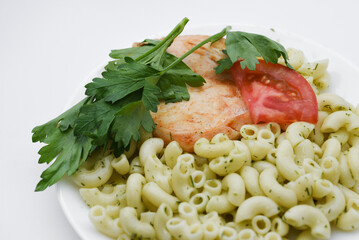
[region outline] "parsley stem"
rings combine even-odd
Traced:
[[[170,69],[180,62],[189,55],[204,45],[209,42],[214,42],[220,39],[225,36],[230,29],[230,26],[228,26],[225,28],[220,32],[216,34],[209,37],[198,44],[175,61],[173,62],[159,73],[161,75],[163,74]]]
[[[170,45],[173,40],[183,31],[185,26],[189,20],[188,18],[184,18],[180,23],[176,25],[176,26],[162,41],[150,50],[144,54],[135,59],[136,62],[146,57],[152,53],[156,51],[160,48],[165,44]],[[167,48],[163,49],[166,50],[166,49]]]

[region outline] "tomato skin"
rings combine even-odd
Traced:
[[[305,78],[295,71],[285,66],[279,64],[267,63],[263,60],[259,60],[255,70],[249,70],[248,68],[242,69],[238,60],[230,70],[233,77],[249,110],[252,119],[254,123],[269,122],[286,123],[290,123],[298,121],[303,121],[312,123],[316,123],[318,119],[318,108],[316,96],[312,88]]]

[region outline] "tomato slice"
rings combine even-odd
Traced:
[[[305,78],[295,71],[285,66],[279,64],[267,63],[263,60],[259,60],[255,70],[249,70],[248,68],[242,69],[240,65],[240,61],[236,62],[231,69],[232,75],[249,110],[252,119],[254,123],[268,122],[287,123],[291,123],[297,121],[304,121],[312,123],[316,123],[318,119],[318,107],[315,93],[310,85]]]

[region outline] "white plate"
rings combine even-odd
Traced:
[[[232,30],[237,30],[241,31],[257,33],[265,35],[274,40],[278,40],[286,48],[292,47],[303,50],[306,57],[309,61],[329,58],[329,64],[328,71],[331,77],[331,86],[328,91],[337,93],[351,103],[355,105],[359,103],[358,91],[359,87],[359,81],[355,81],[359,78],[359,69],[351,63],[338,54],[318,44],[298,36],[288,33],[280,32],[275,29],[266,29],[254,26],[245,25],[238,26],[232,25]],[[78,234],[84,240],[107,240],[111,239],[96,231],[88,216],[89,210],[88,206],[82,200],[78,192],[78,188],[68,179],[64,177],[57,185],[58,196],[60,204],[64,212],[70,223]],[[199,26],[186,29],[182,34],[214,34],[222,30],[224,26]],[[92,80],[93,77],[100,76],[101,68],[99,68],[81,83],[81,87],[76,93],[68,106],[70,106],[80,100],[84,97],[84,85]],[[352,240],[359,239],[359,231],[347,233],[333,230],[331,239],[343,239]],[[118,46],[119,49],[130,46]],[[142,39],[133,39],[133,41],[138,41]],[[107,63],[104,61],[102,66]]]

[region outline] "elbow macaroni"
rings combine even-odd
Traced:
[[[276,135],[284,137],[275,149],[276,139],[271,139],[275,134],[269,132],[268,128],[260,126],[253,141],[258,141],[258,132],[265,129],[262,135],[274,149],[271,161],[254,159],[246,142],[231,141],[220,135],[220,139],[232,148],[224,155],[218,156],[212,152],[211,158],[200,158],[200,162],[196,162],[196,156],[182,152],[174,142],[161,162],[157,156],[160,150],[165,155],[166,151],[160,141],[149,139],[144,142],[145,149],[141,154],[142,158],[135,157],[130,162],[124,154],[116,159],[111,156],[107,168],[112,168],[120,175],[129,175],[126,181],[114,186],[110,184],[96,187],[82,187],[80,191],[82,198],[91,208],[90,219],[99,231],[112,238],[123,239],[137,237],[152,239],[255,239],[260,236],[264,239],[283,239],[293,226],[304,231],[299,237],[310,236],[322,239],[330,237],[330,222],[334,221],[338,228],[346,231],[359,228],[359,194],[349,189],[358,182],[354,176],[359,176],[355,168],[358,155],[357,147],[350,147],[342,153],[340,141],[333,137],[323,141],[321,146],[311,142],[307,137],[309,130],[299,140],[290,140],[284,135]],[[211,163],[221,158],[227,160],[237,156],[238,167],[222,172],[210,167]],[[169,187],[161,182],[161,178],[153,172],[146,176],[146,166],[154,167],[161,177],[169,176],[169,185],[173,192],[168,192]],[[294,128],[296,133],[304,131],[302,125],[300,130]],[[174,166],[167,168],[166,161]],[[130,172],[135,167],[140,170]],[[350,172],[350,176],[342,176]],[[288,137],[292,134],[290,129]]]
[[[111,154],[90,157],[72,178],[76,184],[80,186],[80,195],[90,208],[89,218],[98,231],[114,239],[247,239],[256,239],[274,240],[285,239],[293,227],[299,230],[298,239],[329,239],[331,230],[330,223],[345,231],[359,229],[359,105],[356,109],[342,98],[334,94],[318,94],[319,121],[315,124],[299,122],[289,124],[283,133],[280,125],[276,123],[243,125],[240,130],[241,140],[231,140],[224,134],[218,134],[211,139],[201,138],[194,144],[194,154],[184,152],[178,143],[173,141],[165,147],[163,140],[144,134],[139,143],[132,142],[129,150],[117,158]],[[326,70],[327,60],[307,64],[301,52],[293,50],[291,62],[292,66],[304,75],[316,91],[327,88],[328,82]]]

